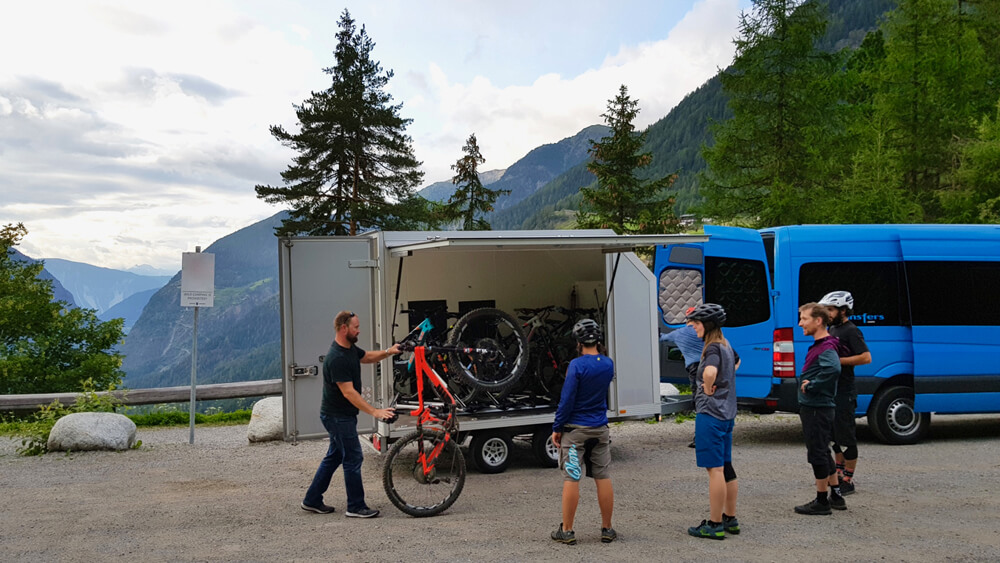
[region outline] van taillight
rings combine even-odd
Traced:
[[[794,337],[794,328],[782,328],[774,330],[773,337],[773,376],[781,378],[795,377],[795,370],[794,347],[793,341]]]

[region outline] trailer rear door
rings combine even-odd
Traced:
[[[355,237],[311,237],[279,240],[279,264],[281,307],[282,355],[284,373],[284,423],[286,439],[325,437],[326,433],[318,416],[323,390],[322,363],[334,338],[333,319],[340,310],[354,311],[361,320],[361,333],[357,345],[366,351],[375,349],[375,288],[376,262],[375,239]],[[373,403],[374,365],[362,364],[362,395],[369,403]],[[369,415],[359,414],[358,433],[373,433],[376,422]]]

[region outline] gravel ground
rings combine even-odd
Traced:
[[[30,458],[13,455],[13,442],[0,438],[0,561],[96,561],[121,559],[163,561],[589,561],[708,560],[756,561],[831,560],[888,561],[1000,561],[1000,504],[996,491],[1000,469],[1000,416],[935,417],[931,438],[916,446],[894,447],[875,444],[865,426],[858,426],[862,441],[857,493],[847,498],[849,510],[829,516],[798,516],[791,508],[814,497],[811,469],[806,463],[797,416],[792,415],[740,416],[736,427],[734,455],[741,486],[738,516],[744,533],[719,542],[688,537],[685,529],[708,516],[707,480],[687,446],[694,424],[629,422],[613,425],[613,482],[616,490],[615,525],[621,540],[612,544],[599,543],[599,515],[593,485],[585,482],[577,518],[578,546],[565,546],[548,540],[548,533],[558,525],[561,481],[558,471],[537,467],[526,444],[519,444],[513,465],[502,475],[482,475],[471,469],[462,496],[446,514],[415,520],[394,509],[381,489],[379,456],[369,450],[363,470],[370,505],[383,510],[379,520],[345,519],[343,484],[338,472],[325,501],[338,507],[336,514],[316,516],[297,507],[326,447],[326,442],[247,444],[245,426],[197,428],[195,445],[188,445],[188,429],[140,430],[141,449],[119,453],[52,454]]]

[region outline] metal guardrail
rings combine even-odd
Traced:
[[[282,379],[277,379],[200,385],[196,385],[196,400],[209,400],[282,395]],[[177,387],[120,390],[111,392],[124,406],[189,402],[191,386],[179,386]],[[0,395],[0,412],[22,412],[36,410],[57,400],[64,405],[70,405],[76,402],[79,393],[50,393],[42,394]],[[95,393],[100,396],[107,396],[109,392],[104,391]]]

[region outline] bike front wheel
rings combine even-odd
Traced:
[[[466,474],[466,466],[463,454],[457,444],[441,431],[416,431],[402,438],[391,447],[383,466],[383,485],[390,502],[403,512],[413,517],[425,517],[439,514],[447,509],[457,500],[464,486]],[[438,446],[444,444],[436,458],[429,462],[431,466],[429,472],[425,472],[421,456],[429,456]]]
[[[457,374],[474,387],[495,393],[504,391],[512,387],[526,370],[529,359],[527,338],[520,325],[512,316],[501,310],[490,308],[482,308],[471,311],[459,319],[449,334],[447,346],[454,347],[486,349],[490,351],[489,355],[453,353],[449,354],[451,372]]]

